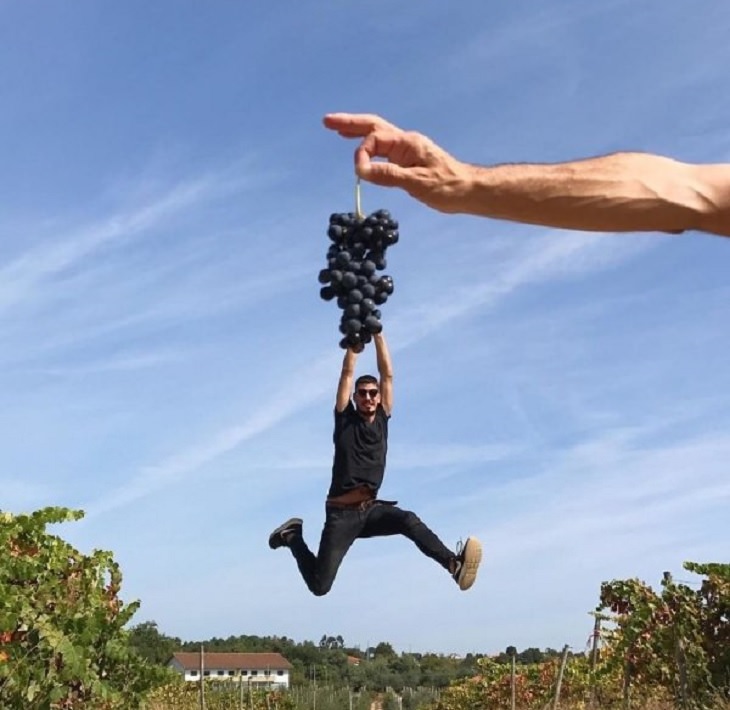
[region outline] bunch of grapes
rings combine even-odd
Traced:
[[[325,301],[335,300],[342,313],[339,329],[343,336],[339,344],[342,349],[364,345],[371,341],[373,335],[382,331],[381,307],[395,290],[392,276],[378,274],[387,267],[386,254],[387,248],[397,243],[399,237],[397,221],[393,219],[388,211],[381,209],[365,217],[352,213],[337,213],[330,216],[328,235],[332,242],[327,252],[327,268],[321,270],[318,279],[321,284],[320,295]]]

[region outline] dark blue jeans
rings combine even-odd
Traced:
[[[412,512],[404,510],[392,504],[376,502],[366,509],[326,507],[326,518],[320,541],[319,549],[316,557],[309,549],[301,535],[295,535],[288,543],[304,580],[310,591],[317,596],[325,595],[331,588],[340,565],[347,552],[356,539],[383,536],[402,535],[412,540],[422,552],[448,570],[454,555],[428,527]]]

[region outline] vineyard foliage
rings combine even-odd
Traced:
[[[187,644],[160,634],[153,622],[126,629],[139,605],[120,600],[121,573],[110,552],[95,551],[86,556],[47,530],[48,526],[80,519],[84,513],[63,508],[46,508],[23,516],[0,512],[0,694],[0,707],[28,710],[160,710],[196,708],[199,685],[186,684],[164,666],[171,653]],[[600,629],[593,654],[590,646],[566,654],[560,688],[560,707],[627,708],[663,702],[688,710],[723,706],[730,697],[730,565],[686,563],[685,569],[700,576],[700,583],[677,583],[666,573],[658,592],[636,578],[603,583],[594,616]],[[292,662],[294,687],[288,692],[210,686],[206,705],[209,710],[248,707],[258,710],[300,710],[316,700],[318,710],[352,706],[353,710],[364,710],[376,696],[384,710],[397,704],[401,709],[468,710],[478,707],[511,708],[512,698],[521,710],[541,710],[553,701],[561,666],[561,654],[530,649],[518,654],[514,646],[496,657],[471,654],[460,660],[429,654],[397,654],[389,643],[380,642],[353,666],[347,660],[357,649],[347,649],[341,636],[323,636],[319,645],[282,638],[234,637],[210,640],[210,650],[280,651]]]
[[[724,707],[730,695],[730,565],[686,563],[685,570],[704,576],[698,590],[685,583],[677,583],[666,573],[659,593],[638,579],[610,581],[602,584],[599,603],[594,613],[604,626],[594,659],[591,653],[570,657],[566,663],[560,690],[560,702],[573,707],[588,706],[592,701],[602,708],[645,707],[651,703],[684,708],[703,708]],[[544,708],[555,696],[560,664],[556,659],[536,664],[516,664],[513,684],[511,663],[483,657],[478,661],[479,673],[473,678],[455,683],[443,693],[435,708],[439,710],[470,710],[475,707],[509,708],[514,687],[516,706],[528,710]]]
[[[146,662],[129,648],[125,626],[137,609],[138,603],[124,604],[119,596],[122,575],[110,552],[97,551],[85,556],[60,538],[47,532],[47,525],[79,520],[84,513],[63,508],[49,507],[26,515],[0,514],[0,703],[0,707],[30,710],[37,708],[127,710],[139,707],[147,691],[166,676],[167,672]]]

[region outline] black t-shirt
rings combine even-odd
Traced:
[[[332,473],[332,480],[329,492],[330,497],[337,496],[364,484],[376,493],[380,487],[384,476],[387,450],[388,424],[389,417],[381,405],[378,405],[373,422],[369,423],[358,413],[351,400],[342,412],[334,411],[335,421],[333,440],[335,449]]]

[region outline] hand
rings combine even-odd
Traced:
[[[468,189],[470,167],[457,160],[424,135],[415,132],[405,131],[376,115],[336,113],[324,116],[324,125],[344,137],[363,139],[355,154],[355,171],[360,178],[381,186],[402,188],[413,197],[431,207],[444,212],[457,212],[460,199]],[[372,160],[377,157],[386,158],[386,162]]]
[[[350,350],[353,354],[357,355],[363,352],[364,348],[364,344],[362,343],[358,343],[357,345],[351,346],[353,345],[348,346],[348,350]]]

